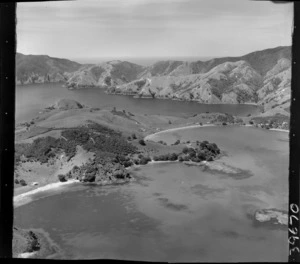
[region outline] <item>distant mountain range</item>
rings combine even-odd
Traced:
[[[108,93],[130,95],[140,97],[167,98],[181,100],[191,100],[203,103],[230,103],[234,104],[245,103],[261,104],[266,112],[287,114],[289,112],[291,76],[291,46],[286,46],[258,51],[239,57],[231,57],[217,58],[206,61],[189,62],[185,61],[159,61],[147,67],[124,61],[111,61],[99,64],[81,64],[64,59],[53,58],[43,55],[25,55],[18,53],[16,57],[16,78],[17,84],[53,82],[64,81],[70,89],[90,87],[97,87],[105,89]]]

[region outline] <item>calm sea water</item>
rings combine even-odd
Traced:
[[[243,127],[205,127],[161,135],[155,140],[165,140],[171,143],[177,139],[186,140],[206,140],[214,142],[228,154],[220,160],[248,171],[248,177],[236,178],[220,173],[213,173],[200,167],[186,165],[179,163],[148,164],[135,170],[137,181],[123,186],[107,186],[103,187],[75,185],[49,193],[40,193],[34,197],[35,201],[15,209],[14,219],[16,225],[26,228],[40,228],[46,231],[61,249],[56,258],[84,259],[103,258],[124,259],[128,260],[222,262],[257,261],[287,261],[288,252],[287,229],[276,229],[255,226],[248,215],[261,208],[269,208],[288,209],[288,134],[286,133]]]
[[[170,115],[181,116],[185,114],[194,114],[208,111],[211,112],[219,112],[237,115],[246,115],[250,113],[254,113],[258,111],[257,106],[245,105],[223,105],[225,104],[216,105],[200,104],[196,102],[186,102],[170,100],[148,99],[136,99],[131,96],[115,95],[111,95],[107,94],[102,90],[98,88],[91,89],[69,90],[61,85],[63,84],[32,84],[34,85],[16,86],[16,123],[29,121],[37,115],[44,108],[54,104],[58,100],[64,98],[77,100],[81,103],[91,107],[115,107],[119,109],[130,111],[134,113]]]

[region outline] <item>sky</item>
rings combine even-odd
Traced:
[[[293,13],[293,4],[275,4],[270,1],[226,0],[83,0],[79,1],[58,1],[17,3],[17,51],[26,54],[41,54],[50,56],[77,60],[84,59],[91,60],[97,58],[126,58],[183,57],[209,57],[240,56],[254,51],[281,46],[291,45],[292,41]]]

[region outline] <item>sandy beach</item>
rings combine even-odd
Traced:
[[[203,124],[202,126],[198,125],[184,126],[185,127],[172,128],[164,130],[148,135],[143,139],[146,140],[152,140],[152,138],[156,135],[167,132],[177,131],[180,130],[196,128],[203,127],[208,127],[217,126],[219,125],[211,124]],[[268,130],[283,132],[289,133],[289,130],[279,129],[275,128],[270,129]],[[250,124],[246,124],[245,127],[255,127],[255,126]]]
[[[18,258],[31,258],[37,254],[37,252],[26,252],[24,253],[20,253],[18,256]]]
[[[48,184],[30,191],[25,193],[23,193],[14,197],[13,201],[14,205],[14,207],[18,207],[31,201],[31,197],[30,196],[44,191],[48,191],[50,190],[57,189],[63,186],[77,182],[79,182],[79,180],[72,179],[65,182],[57,182]]]
[[[173,128],[168,129],[164,130],[148,135],[143,139],[146,140],[151,140],[153,136],[157,135],[162,133],[175,131],[187,129],[197,128],[201,127],[205,127],[218,126],[214,124],[203,124],[205,125],[200,126],[202,125],[194,125],[181,127]]]
[[[276,131],[289,133],[290,131],[289,130],[281,129],[271,128],[273,129],[269,129],[269,130]]]
[[[166,163],[171,163],[180,162],[178,160],[172,161],[155,161],[153,160],[149,162],[146,164],[151,164]]]

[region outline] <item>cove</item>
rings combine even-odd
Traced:
[[[52,194],[37,194],[32,202],[15,209],[14,224],[23,228],[39,228],[45,230],[61,249],[54,258],[61,259],[90,259],[99,258],[156,261],[236,262],[245,261],[286,261],[288,256],[287,229],[260,227],[256,226],[250,216],[256,209],[271,208],[287,210],[288,206],[288,133],[271,131],[250,127],[226,126],[228,127],[203,127],[159,134],[154,140],[163,140],[170,144],[177,139],[186,140],[207,140],[215,143],[227,153],[220,161],[250,172],[248,176],[237,179],[225,173],[212,171],[196,166],[187,166],[177,162],[150,164],[132,169],[135,174],[136,181],[120,186],[86,186],[74,184]]]

